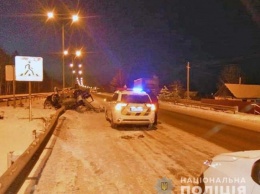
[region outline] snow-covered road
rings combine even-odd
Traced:
[[[217,154],[231,151],[175,127],[166,124],[160,121],[157,130],[148,130],[145,128],[131,127],[115,129],[111,128],[109,122],[105,120],[104,113],[97,113],[90,111],[83,113],[79,113],[73,110],[68,110],[61,116],[55,136],[56,142],[53,147],[48,147],[52,152],[46,164],[41,164],[36,168],[42,168],[42,173],[37,177],[32,178],[38,180],[37,185],[32,187],[33,191],[40,194],[73,193],[77,194],[94,193],[156,193],[160,187],[160,182],[164,177],[171,181],[174,187],[174,193],[180,193],[181,186],[194,183],[182,183],[183,178],[192,179],[198,177],[200,174],[203,161],[212,157]],[[31,141],[31,133],[34,128],[42,129],[42,123],[36,122],[39,119],[33,119],[33,122],[28,122],[26,114],[28,111],[27,106],[15,108],[9,107],[1,107],[5,114],[4,119],[0,121],[1,129],[1,135],[7,133],[7,137],[19,139],[19,136],[23,135],[27,136],[28,145]],[[253,130],[260,131],[260,116],[241,114],[233,114],[180,106],[162,102],[160,107],[188,114],[215,120],[225,118],[226,122],[230,124],[245,125]],[[33,109],[33,118],[47,118],[56,111],[53,110],[43,110],[42,105],[43,101],[34,102]],[[24,142],[20,140],[14,143],[21,149],[24,147]],[[6,165],[6,151],[3,151],[2,158]],[[1,141],[2,148],[8,146]],[[7,132],[11,127],[13,131]],[[95,100],[96,105],[100,104]]]
[[[158,181],[164,177],[171,180],[174,187],[175,193],[180,193],[181,178],[194,178],[199,176],[203,161],[217,154],[230,151],[225,149],[178,129],[163,123],[158,126],[157,130],[147,130],[144,128],[137,128],[128,127],[126,128],[112,129],[109,124],[105,119],[103,113],[88,112],[81,114],[74,111],[67,111],[63,116],[65,120],[50,158],[45,166],[42,174],[37,186],[34,188],[36,193],[50,194],[59,193],[83,194],[90,193],[156,193],[156,186]]]

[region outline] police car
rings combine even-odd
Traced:
[[[200,177],[200,193],[208,194],[231,193],[260,194],[260,150],[252,150],[250,151],[243,151],[227,153],[220,154],[211,159],[204,162],[204,171]]]
[[[116,128],[119,125],[127,124],[142,125],[147,125],[148,128],[152,128],[154,121],[155,115],[155,111],[156,107],[152,102],[150,96],[139,88],[135,88],[133,89],[125,89],[117,90],[110,99],[107,99],[107,104],[105,112],[105,116],[108,121],[110,121],[112,128]]]

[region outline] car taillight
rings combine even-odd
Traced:
[[[155,105],[153,104],[146,104],[147,107],[151,108],[151,110],[155,111],[156,109]]]
[[[120,111],[122,108],[123,107],[124,107],[128,104],[124,103],[117,103],[115,107],[116,110]]]

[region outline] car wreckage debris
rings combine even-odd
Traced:
[[[76,89],[71,92],[73,94],[69,95],[59,94],[58,92],[56,93],[50,94],[52,95],[47,96],[44,102],[44,108],[53,108],[57,109],[63,106],[67,109],[73,109],[77,111],[78,112],[92,111],[99,112],[104,112],[104,108],[102,107],[96,107],[91,104],[94,100],[94,99],[90,93],[90,92],[86,90]]]

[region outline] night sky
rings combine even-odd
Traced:
[[[110,81],[119,68],[123,69],[129,78],[130,83],[136,78],[155,75],[159,76],[161,85],[167,85],[179,79],[186,86],[186,65],[189,60],[191,67],[190,71],[191,77],[191,90],[197,90],[208,93],[216,92],[216,86],[220,72],[226,64],[238,64],[246,75],[246,84],[260,84],[260,70],[259,66],[260,58],[260,0],[141,0],[75,0],[71,1],[65,0],[48,1],[42,0],[1,0],[0,7],[0,47],[10,54],[17,50],[19,55],[34,56],[41,56],[44,60],[44,68],[52,77],[61,78],[61,21],[57,22],[47,21],[45,15],[47,10],[52,9],[65,15],[72,11],[77,11],[82,17],[80,23],[71,25],[67,22],[65,26],[65,47],[70,49],[81,48],[85,51],[82,60],[87,84],[105,84]],[[70,59],[65,59],[67,65]]]

